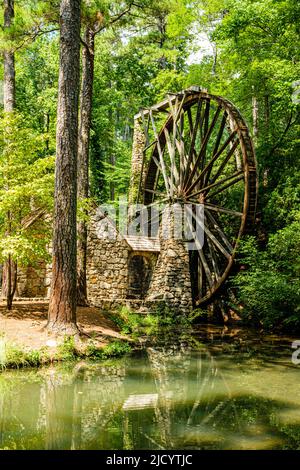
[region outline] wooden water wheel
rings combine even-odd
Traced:
[[[143,124],[146,140],[143,166],[138,199],[148,207],[162,202],[200,205],[204,206],[204,244],[196,244],[196,249],[190,252],[190,267],[194,305],[199,305],[211,300],[227,278],[235,260],[238,243],[243,233],[253,226],[255,219],[257,192],[257,177],[255,153],[248,128],[238,109],[226,99],[209,94],[195,87],[180,93],[169,95],[165,101],[147,110],[143,110],[138,116]],[[198,217],[194,214],[194,223]]]

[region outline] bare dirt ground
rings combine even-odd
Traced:
[[[12,310],[8,311],[4,302],[0,301],[0,334],[4,335],[6,340],[26,349],[39,349],[46,346],[49,348],[56,346],[55,339],[45,328],[47,320],[48,303],[43,301],[15,301]],[[84,333],[81,338],[92,338],[96,340],[99,345],[106,345],[110,340],[117,339],[125,339],[125,337],[119,333],[118,327],[97,308],[91,307],[79,307],[77,310],[77,321],[80,331]]]

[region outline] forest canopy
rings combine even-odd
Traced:
[[[300,212],[299,208],[300,186],[299,152],[300,148],[300,3],[295,0],[143,0],[130,1],[86,0],[81,3],[81,47],[93,47],[93,96],[91,114],[89,152],[89,197],[79,198],[79,210],[94,204],[115,201],[128,192],[134,116],[138,111],[163,99],[167,92],[177,92],[194,85],[207,89],[211,93],[225,97],[234,103],[246,119],[255,143],[259,174],[259,198],[256,234],[243,240],[240,254],[241,262],[246,268],[229,281],[228,287],[234,294],[234,304],[241,306],[244,318],[271,327],[281,324],[299,328],[300,282]],[[51,231],[46,221],[35,228],[26,222],[33,205],[46,213],[53,209],[53,196],[59,62],[59,1],[15,0],[14,21],[0,30],[1,52],[13,52],[15,63],[15,101],[13,117],[1,110],[0,125],[0,259],[3,263],[9,257],[20,265],[33,263],[45,254]],[[4,80],[4,68],[1,62],[0,80]],[[1,1],[1,18],[5,17],[4,8]],[[233,301],[231,297],[226,300],[228,307]],[[81,62],[81,75],[85,72]]]

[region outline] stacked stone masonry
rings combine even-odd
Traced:
[[[167,206],[164,213],[166,214],[165,223],[168,227],[168,235],[165,239],[165,233],[160,228],[160,252],[157,263],[155,268],[147,298],[147,300],[163,300],[172,310],[174,314],[180,314],[187,315],[192,309],[192,294],[189,263],[189,255],[184,242],[180,239],[174,238],[174,214],[173,209]]]

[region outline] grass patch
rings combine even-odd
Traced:
[[[86,353],[86,356],[92,359],[104,359],[121,357],[126,354],[128,354],[131,350],[131,346],[127,342],[119,341],[113,341],[107,345],[103,348],[98,348],[93,344],[88,345]]]
[[[198,310],[192,312],[188,317],[181,315],[176,315],[172,309],[164,301],[156,305],[155,313],[142,314],[133,312],[127,307],[123,306],[116,312],[109,314],[109,318],[119,327],[122,334],[129,335],[133,338],[136,338],[141,333],[151,334],[161,327],[169,327],[169,328],[178,326],[186,328],[191,326],[195,319],[200,317],[204,319],[208,312]]]
[[[157,327],[159,324],[159,317],[155,315],[151,314],[143,315],[129,311],[131,310],[124,306],[110,316],[110,319],[119,327],[122,334],[126,335],[130,335],[136,337],[141,330],[146,327]]]
[[[0,367],[1,369],[12,368],[35,367],[49,363],[51,359],[45,348],[38,350],[25,350],[13,344],[6,342],[2,337],[1,342]]]
[[[0,339],[0,370],[21,368],[28,367],[37,367],[56,362],[69,362],[87,358],[102,360],[110,358],[118,358],[131,351],[131,347],[127,342],[121,341],[113,341],[104,347],[91,342],[84,344],[77,342],[74,337],[68,336],[64,338],[62,343],[58,345],[56,351],[51,353],[46,347],[38,350],[29,350],[23,349],[9,342],[2,336]]]

